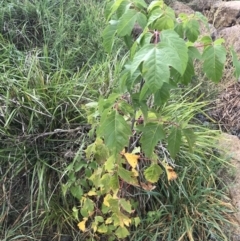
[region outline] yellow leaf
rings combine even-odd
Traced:
[[[105,222],[105,224],[109,224],[113,222],[111,221],[113,221],[111,217],[107,218],[107,220]]]
[[[79,222],[78,225],[79,229],[83,232],[85,232],[86,228],[85,223],[86,225],[86,221],[89,219],[85,217],[84,219],[83,217],[83,221]]]
[[[138,163],[138,158],[141,156],[129,153],[124,153],[124,155],[126,159],[132,168],[136,168],[136,167]]]
[[[132,170],[131,170],[133,174],[134,177],[138,177],[139,175],[138,171],[136,169],[132,168]]]
[[[164,165],[166,170],[168,181],[171,181],[177,179],[178,175],[177,177],[177,174],[172,167],[167,164]]]
[[[92,230],[93,228],[94,234],[97,230],[97,226],[98,227],[96,223],[94,221],[91,226]]]
[[[123,220],[122,220],[125,225],[129,227],[129,226],[131,223],[131,219],[130,219],[126,217],[127,218],[123,218]]]
[[[107,194],[104,198],[103,204],[108,207],[110,207],[110,205],[108,201],[113,198],[110,194]]]
[[[90,190],[87,195],[90,196],[94,196],[98,194],[94,191]]]

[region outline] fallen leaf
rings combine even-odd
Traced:
[[[146,183],[140,182],[142,188],[147,191],[151,191],[155,189],[157,187],[153,185],[149,182],[146,184]]]
[[[85,232],[86,228],[85,223],[86,225],[86,221],[89,219],[85,217],[84,219],[83,217],[83,221],[79,222],[78,225],[79,229],[83,232]]]
[[[171,181],[177,179],[178,175],[177,177],[177,174],[172,167],[167,164],[166,163],[165,167],[167,174],[168,181]]]

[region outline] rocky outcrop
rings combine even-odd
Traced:
[[[193,14],[194,12],[194,10],[185,4],[181,2],[175,1],[170,4],[171,8],[173,8],[175,12],[175,13],[177,16],[181,13],[189,14]]]
[[[215,28],[220,29],[221,29],[235,25],[240,23],[240,1],[232,1],[228,2],[218,2],[212,5],[210,10],[207,15],[209,20],[209,22],[213,24]]]
[[[218,38],[220,37],[225,39],[227,47],[228,46],[233,46],[233,47],[240,57],[240,25],[236,25],[231,27],[221,29],[220,31],[217,31],[216,37]]]
[[[188,5],[190,7],[195,11],[202,11],[200,12],[204,11],[209,10],[212,6],[213,5],[216,3],[222,1],[220,0],[195,0],[191,1]]]

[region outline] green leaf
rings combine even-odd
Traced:
[[[83,206],[82,206],[80,211],[82,216],[84,217],[88,217],[90,213],[94,210],[94,204],[92,200],[88,198],[86,198],[86,200],[84,202]]]
[[[104,139],[106,146],[110,149],[111,153],[115,154],[122,150],[128,143],[129,137],[131,133],[130,125],[124,120],[123,116],[119,115],[117,111],[113,110],[112,112],[108,113],[101,118],[98,130],[97,131],[97,135],[104,137]]]
[[[181,69],[176,66],[171,66],[174,67],[182,76],[185,71],[188,61],[188,49],[186,44],[184,40],[180,38],[178,34],[175,31],[171,30],[165,30],[161,32],[161,36],[160,36],[162,43],[166,43],[170,48],[174,49],[178,57],[178,61],[179,59],[181,64]]]
[[[208,78],[215,82],[219,82],[221,79],[223,72],[224,64],[226,60],[226,51],[224,47],[220,45],[215,45],[213,46],[209,46],[206,48],[205,48],[202,56],[204,61],[203,66],[203,70],[206,74]]]
[[[113,170],[115,163],[115,156],[113,155],[111,156],[110,156],[104,164],[106,171],[111,172]]]
[[[164,43],[160,43],[156,45],[154,44],[149,44],[145,46],[136,53],[132,62],[131,69],[131,73],[132,75],[143,61],[142,72],[146,83],[153,92],[155,92],[160,89],[164,82],[169,82],[170,73],[169,66],[171,66],[181,73],[183,73],[183,65],[185,61],[184,56],[180,56],[184,58],[182,60],[178,54],[173,47],[171,47]]]
[[[118,213],[120,208],[119,205],[118,199],[114,198],[112,198],[108,200],[109,204],[109,208],[110,208],[112,212],[117,213]]]
[[[183,23],[177,23],[176,25],[175,23],[174,31],[182,38],[186,37],[184,36],[184,32]]]
[[[128,232],[127,228],[123,227],[117,227],[119,228],[115,231],[115,235],[120,239],[121,239],[125,238],[130,235],[129,230]]]
[[[113,6],[113,2],[111,1],[112,2],[108,2],[106,5],[104,13],[105,18],[107,19],[111,12],[112,6]]]
[[[85,152],[86,152],[86,157],[89,159],[93,158],[97,163],[104,163],[108,157],[109,156],[108,151],[108,149],[100,138],[96,138],[96,141],[88,146]]]
[[[153,153],[154,149],[158,142],[159,141],[165,138],[165,134],[162,125],[158,123],[147,123],[146,125],[139,129],[142,131],[142,138],[141,136],[140,143],[141,141],[143,151],[147,157],[151,157]]]
[[[100,182],[101,176],[103,171],[102,168],[98,168],[98,169],[94,171],[94,172],[89,178],[89,180],[91,180],[95,187],[98,188],[100,184]]]
[[[105,224],[101,224],[97,229],[98,232],[101,233],[107,233],[108,229],[106,225]]]
[[[152,93],[152,92],[149,88],[147,84],[144,84],[141,90],[139,97],[139,101],[142,101],[147,99],[147,97],[149,97]]]
[[[189,129],[183,129],[183,135],[185,136],[189,146],[190,151],[193,151],[193,147],[196,141],[196,136],[193,130],[188,128]]]
[[[73,196],[74,197],[78,199],[79,200],[80,200],[83,194],[83,191],[81,187],[79,186],[72,186],[70,189],[71,193]]]
[[[154,93],[154,102],[156,105],[161,106],[169,99],[170,95],[170,89],[173,87],[167,83],[163,83],[162,87]]]
[[[190,58],[195,59],[201,60],[202,57],[201,54],[197,48],[193,46],[189,46],[188,49],[188,53]]]
[[[149,17],[147,25],[149,26],[151,24],[156,20],[162,16],[163,14],[163,10],[159,8],[156,9],[153,10],[153,12],[152,10],[150,16]]]
[[[220,45],[226,42],[225,41],[223,38],[218,38],[220,39],[216,39],[214,42],[214,45]]]
[[[138,182],[136,177],[134,177],[134,173],[123,168],[124,167],[119,167],[118,170],[118,174],[123,181],[132,185],[138,185]]]
[[[163,62],[163,58],[164,52],[159,49],[154,47],[150,57],[144,62],[143,67],[143,74],[144,78],[146,81],[146,85],[148,85],[149,89],[154,92],[162,87],[163,82],[168,82],[170,76],[169,67],[168,65]]]
[[[147,181],[148,181],[152,183],[154,183],[158,181],[160,177],[160,176],[163,172],[163,171],[159,165],[157,164],[152,164],[151,166],[144,170],[144,175]]]
[[[100,222],[100,223],[104,222],[104,218],[101,216],[95,216],[95,220],[96,222]]]
[[[117,173],[113,174],[115,175],[112,175],[109,181],[109,185],[112,191],[114,192],[118,190],[120,186],[119,185],[119,179]]]
[[[130,5],[128,1],[126,0],[124,0],[120,5],[117,10],[116,13],[118,20],[127,10],[128,8],[129,10]]]
[[[111,17],[118,9],[124,0],[115,0],[112,5],[113,6],[106,8],[109,10],[105,13],[106,15],[108,21]]]
[[[112,50],[113,44],[115,39],[115,35],[117,31],[118,23],[117,21],[111,21],[109,25],[104,29],[103,34],[103,46],[108,53],[110,53]]]
[[[112,93],[112,95],[111,93],[107,99],[104,99],[100,96],[98,104],[98,108],[100,115],[103,115],[103,112],[105,112],[107,108],[111,109],[114,105],[116,101],[116,99],[121,95],[117,93]]]
[[[137,19],[137,16],[138,12],[134,9],[128,9],[122,16],[119,20],[118,28],[117,31],[119,36],[121,36],[130,35],[134,26],[135,23]]]
[[[111,174],[107,173],[105,174],[101,177],[101,178],[99,182],[99,187],[101,187],[102,191],[106,193],[110,192],[110,188],[111,189],[109,180],[111,179]]]
[[[240,76],[240,60],[239,62],[238,57],[234,49],[233,48],[232,46],[230,49],[232,57],[233,63],[234,68],[235,66],[234,76],[238,79]]]
[[[164,14],[153,24],[153,28],[158,30],[161,31],[165,29],[173,29],[175,24],[175,14],[174,10],[168,7],[164,9]]]
[[[189,41],[194,42],[198,39],[199,33],[200,35],[199,25],[198,21],[194,19],[190,19],[186,24],[185,26],[186,30],[185,32],[186,36],[187,37]]]
[[[129,213],[133,212],[132,211],[132,207],[130,201],[128,201],[122,198],[121,200],[120,198],[120,204],[125,211]]]
[[[168,145],[167,147],[170,154],[172,158],[175,158],[176,154],[178,153],[180,149],[182,133],[180,129],[176,127],[173,126],[171,129],[171,131],[168,137],[167,142],[168,140]]]
[[[134,220],[135,227],[139,227],[137,226],[139,225],[141,221],[139,217],[135,217]]]
[[[185,84],[185,85],[189,84],[192,80],[192,78],[195,74],[193,62],[191,58],[189,58],[187,67],[183,75],[180,79],[181,83]]]
[[[132,105],[129,104],[124,100],[120,101],[119,101],[118,105],[118,109],[122,114],[127,116],[132,115],[134,114],[134,110]]]
[[[209,26],[207,17],[203,15],[203,14],[199,12],[195,12],[194,14],[196,18],[197,16],[197,19],[201,21],[205,26],[205,27],[209,29]]]
[[[73,217],[77,220],[79,220],[79,215],[78,217],[79,211],[79,209],[74,206],[72,209],[72,213]]]
[[[156,8],[163,8],[164,4],[165,5],[163,0],[154,0],[156,1],[151,1],[151,2],[148,7],[147,11],[148,9],[148,13],[149,12],[155,9]]]
[[[144,0],[135,0],[134,3],[135,5],[136,3],[136,6],[141,8],[144,9],[142,8],[147,8],[147,6],[148,6]]]
[[[207,47],[209,47],[207,46],[212,44],[212,42],[213,42],[211,37],[209,36],[205,36],[200,39],[200,43],[201,43]]]
[[[147,23],[147,17],[143,14],[144,13],[138,12],[136,16],[136,19],[139,25],[144,29],[146,27]]]

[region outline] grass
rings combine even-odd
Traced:
[[[0,89],[0,135],[1,139],[0,152],[0,184],[0,240],[59,240],[63,238],[67,240],[82,240],[86,238],[77,228],[73,207],[80,204],[71,194],[71,185],[67,187],[66,182],[76,185],[83,185],[85,178],[82,171],[82,166],[87,170],[83,157],[84,148],[90,140],[88,134],[89,130],[83,105],[102,96],[108,95],[117,83],[122,64],[122,50],[116,51],[114,57],[106,55],[102,46],[101,33],[105,25],[103,13],[104,3],[96,0],[62,0],[53,2],[48,0],[10,0],[0,2],[0,74],[1,78]],[[217,132],[198,126],[193,121],[193,127],[198,133],[198,139],[195,151],[191,154],[187,148],[183,148],[176,163],[179,179],[169,187],[164,177],[152,193],[140,193],[136,199],[139,203],[138,211],[143,223],[137,230],[133,229],[130,240],[198,240],[197,237],[203,240],[214,236],[218,240],[227,240],[226,234],[221,229],[228,223],[232,208],[223,190],[219,189],[216,183],[217,178],[216,173],[220,167],[226,163],[213,152],[213,144],[217,138]],[[178,112],[181,118],[193,119],[196,112],[201,111],[206,103],[198,102],[191,103],[186,94],[181,100],[178,90],[172,100],[164,109],[164,114],[171,119],[173,113]]]

